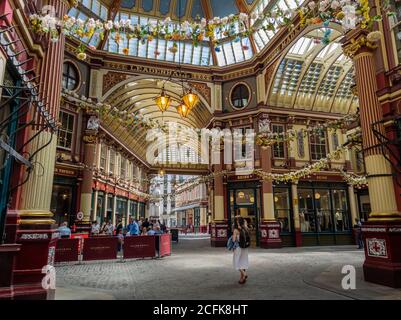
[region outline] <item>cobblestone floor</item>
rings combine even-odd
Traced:
[[[237,300],[258,299],[401,299],[401,291],[363,282],[361,269],[364,258],[363,252],[350,246],[340,247],[287,248],[271,250],[250,249],[250,262],[249,279],[243,287],[238,284],[238,274],[232,269],[232,253],[223,248],[211,248],[208,239],[183,240],[173,246],[173,255],[162,259],[134,260],[123,262],[94,262],[77,265],[57,266],[57,282],[56,299],[181,299],[233,299]],[[345,265],[354,265],[357,270],[357,289],[344,291],[341,287],[342,274],[340,269]]]

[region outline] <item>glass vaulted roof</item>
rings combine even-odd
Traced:
[[[134,24],[145,24],[158,21],[169,17],[176,22],[203,18],[210,19],[214,17],[222,17],[243,12],[250,14],[254,12],[261,14],[274,7],[278,7],[284,10],[294,9],[301,5],[305,0],[175,0],[79,0],[79,6],[70,10],[69,15],[85,20],[91,17],[97,19],[119,21],[123,19],[129,19]],[[182,41],[178,43],[178,49],[176,53],[172,53],[169,49],[173,46],[173,41],[167,41],[163,39],[155,39],[151,42],[134,39],[127,40],[122,34],[122,38],[119,42],[115,42],[115,34],[109,33],[104,41],[96,35],[91,38],[79,39],[88,44],[113,53],[122,54],[124,49],[128,49],[128,54],[135,57],[203,66],[226,66],[251,59],[254,55],[264,49],[275,34],[271,31],[266,31],[259,29],[248,38],[236,39],[229,38],[221,39],[217,50],[207,38],[197,46],[188,41]],[[261,27],[267,24],[268,20],[259,19],[251,22],[254,27]]]
[[[358,103],[358,99],[353,93],[353,87],[355,86],[354,75],[354,69],[352,60],[343,55],[341,45],[339,42],[343,37],[340,32],[331,29],[330,43],[327,43],[322,40],[327,31],[325,27],[313,31],[298,39],[284,56],[278,66],[271,88],[269,98],[269,104],[273,106],[286,107],[297,109],[331,112],[336,113],[349,113],[355,111]]]

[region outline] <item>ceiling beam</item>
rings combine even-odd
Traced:
[[[113,0],[112,3],[109,8],[108,15],[107,19],[113,21],[115,21],[114,20],[116,16],[119,11],[121,4],[122,0]],[[98,46],[97,49],[99,50],[103,50],[104,48],[104,46],[110,34],[110,31],[106,31],[104,35],[104,38],[100,41]]]

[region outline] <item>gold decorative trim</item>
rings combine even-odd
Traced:
[[[22,217],[52,217],[55,215],[51,212],[47,211],[33,211],[35,210],[30,211],[26,210],[28,211],[20,211],[19,216]]]
[[[34,219],[30,220],[20,220],[19,223],[21,225],[51,225],[56,224],[56,221],[51,219]]]
[[[368,218],[368,222],[377,222],[392,221],[401,221],[401,217],[399,218]]]
[[[346,56],[352,59],[356,58],[357,54],[362,48],[366,48],[370,50],[378,49],[378,45],[368,40],[366,36],[364,35],[362,36],[361,36],[356,39],[351,39],[349,44],[346,45],[343,50],[345,56]]]

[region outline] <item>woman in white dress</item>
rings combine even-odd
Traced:
[[[240,216],[236,216],[234,222],[233,241],[238,243],[239,245],[234,249],[233,254],[233,263],[235,270],[240,271],[240,278],[239,283],[244,284],[248,277],[246,271],[249,267],[248,253],[249,241],[249,232],[247,227],[246,220]]]

